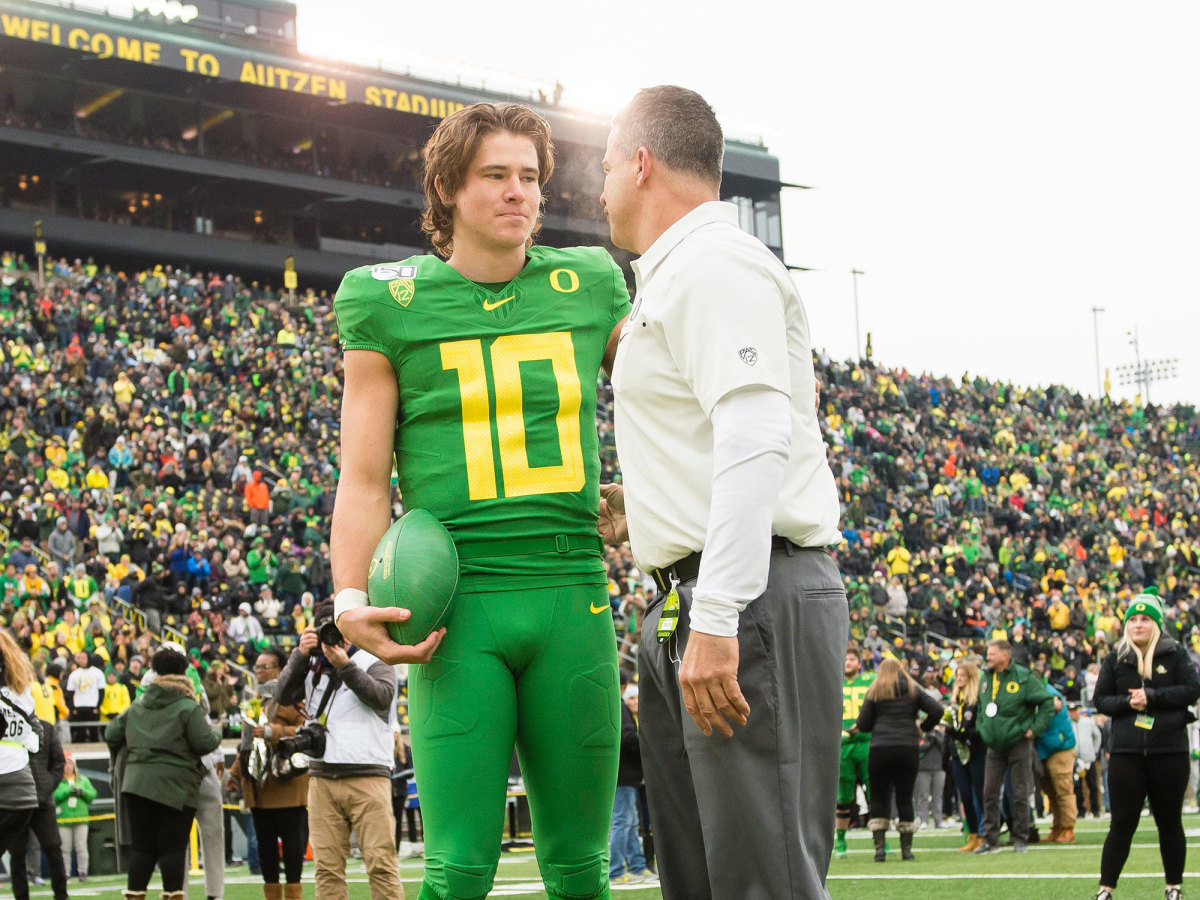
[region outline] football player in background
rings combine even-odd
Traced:
[[[527,108],[479,103],[445,118],[425,147],[425,229],[438,253],[348,272],[334,302],[345,359],[341,467],[331,544],[339,626],[347,639],[390,663],[411,662],[409,692],[413,755],[425,826],[425,880],[418,900],[483,897],[491,890],[499,856],[509,766],[515,741],[528,794],[539,864],[549,898],[608,898],[608,837],[618,765],[619,690],[616,651],[597,516],[599,469],[595,387],[600,368],[609,369],[630,300],[621,272],[602,248],[552,249],[534,246],[545,184],[555,166],[548,124]],[[369,607],[365,591],[372,552],[390,524],[393,459],[404,505],[431,511],[453,536],[461,564],[459,595],[444,627],[414,646],[397,645],[386,635],[385,622],[407,619],[407,610]]]
[[[871,735],[858,733],[856,721],[865,696],[874,680],[874,672],[863,672],[861,659],[855,650],[847,650],[844,667],[842,736],[836,819],[835,853],[837,858],[842,859],[847,857],[846,832],[857,809],[857,790],[860,785],[867,791],[868,779],[867,765]]]

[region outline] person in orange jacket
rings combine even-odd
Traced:
[[[252,479],[246,486],[244,494],[246,504],[249,510],[251,522],[260,526],[268,524],[270,515],[270,490],[268,485],[264,480],[261,470],[254,470]]]

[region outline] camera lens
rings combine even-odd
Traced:
[[[333,621],[328,621],[318,627],[318,638],[321,643],[331,646],[341,645],[343,638],[342,634]]]

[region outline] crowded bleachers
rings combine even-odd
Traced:
[[[282,293],[237,278],[169,264],[126,273],[90,261],[54,262],[42,290],[20,254],[0,254],[0,528],[5,564],[0,577],[0,618],[30,653],[44,681],[62,689],[58,713],[81,725],[121,712],[120,686],[132,692],[159,636],[177,639],[207,676],[206,691],[227,719],[258,647],[292,644],[332,585],[326,544],[337,476],[340,358],[330,295],[324,292]],[[1023,388],[976,378],[941,378],[820,358],[817,365],[828,453],[843,497],[843,542],[836,552],[850,594],[852,645],[876,661],[890,653],[940,677],[947,661],[1002,632],[1017,643],[1019,655],[1054,681],[1085,692],[1088,673],[1118,636],[1121,601],[1146,587],[1156,587],[1164,601],[1166,631],[1190,647],[1200,646],[1200,429],[1192,409],[1093,400],[1060,388]],[[633,668],[640,615],[654,587],[625,547],[609,549],[610,590],[624,666]],[[620,479],[612,431],[610,388],[599,384],[602,479]],[[74,672],[94,669],[106,684],[81,693]]]

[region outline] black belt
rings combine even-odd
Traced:
[[[650,572],[661,592],[670,591],[673,577],[676,582],[683,583],[693,580],[698,576],[703,551],[688,555],[674,563]],[[801,547],[785,537],[774,535],[771,540],[771,551],[787,550],[791,552],[800,550],[807,551],[826,551],[826,547]]]

